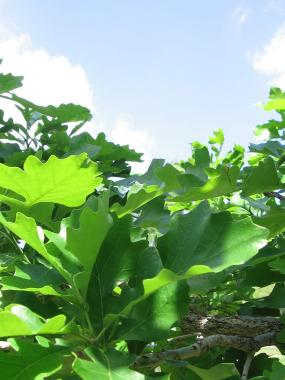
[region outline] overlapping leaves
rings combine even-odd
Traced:
[[[1,308],[0,313],[1,336],[9,351],[0,353],[0,374],[8,379],[78,378],[135,379],[222,379],[239,377],[240,365],[231,350],[213,350],[204,358],[180,362],[176,361],[163,363],[160,368],[161,374],[150,368],[138,372],[131,368],[135,358],[134,353],[149,353],[171,345],[167,339],[180,333],[179,321],[188,311],[188,303],[205,313],[261,313],[265,307],[275,315],[284,305],[284,262],[285,248],[283,233],[285,229],[283,192],[284,184],[284,94],[278,89],[272,90],[266,109],[276,109],[281,119],[258,127],[259,132],[267,131],[274,140],[251,146],[251,154],[247,162],[242,147],[236,146],[223,157],[224,134],[221,130],[215,131],[207,147],[197,142],[191,144],[192,152],[188,160],[166,165],[164,160],[154,160],[145,174],[131,176],[129,162],[141,160],[141,155],[128,147],[113,144],[101,133],[94,137],[80,129],[91,119],[91,112],[83,106],[70,104],[43,107],[17,96],[13,91],[22,84],[22,78],[7,74],[0,74],[0,94],[15,103],[25,122],[22,126],[0,112],[0,139],[6,137],[8,141],[0,141],[0,198],[1,202],[0,231]],[[284,371],[283,361],[273,359],[271,374],[267,372],[270,365],[258,371],[252,370],[252,377],[264,373],[269,379]]]

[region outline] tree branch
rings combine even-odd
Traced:
[[[247,356],[245,361],[242,373],[241,380],[247,380],[248,376],[248,374],[250,367],[252,361],[254,357],[254,353],[256,352],[249,352]]]
[[[264,192],[264,195],[268,197],[271,197],[276,198],[280,200],[285,200],[285,196],[282,195],[277,192]]]
[[[279,332],[282,327],[282,323],[279,318],[269,317],[234,316],[204,316],[190,312],[187,316],[182,319],[181,323],[181,327],[184,334],[194,334],[199,333],[205,336],[221,334],[224,335],[233,335],[243,337],[255,337],[258,335],[273,332]]]
[[[137,370],[144,367],[149,367],[154,368],[169,360],[183,360],[199,356],[208,351],[213,347],[219,346],[222,347],[230,347],[250,353],[257,351],[264,346],[271,345],[275,342],[276,336],[276,332],[273,332],[251,337],[252,338],[229,335],[212,335],[200,340],[192,345],[185,347],[149,354],[142,355],[138,357],[132,367]]]

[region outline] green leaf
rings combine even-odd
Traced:
[[[162,184],[161,180],[157,177],[155,173],[157,168],[161,168],[164,164],[166,160],[160,159],[153,159],[150,164],[147,170],[144,174],[138,175],[140,174],[135,174],[114,183],[115,187],[123,190],[123,196],[130,188],[130,187],[134,185],[133,190],[140,189],[139,184],[143,185],[147,188],[152,190],[156,189],[156,185],[159,188]],[[154,187],[151,189],[152,185]]]
[[[58,231],[60,226],[60,222],[58,221],[54,221],[53,218],[53,214],[55,207],[54,203],[37,203],[29,208],[29,209],[25,210],[25,214],[34,218],[38,223],[42,224],[50,229],[54,231]],[[12,207],[9,208],[12,209]],[[9,215],[10,217],[10,212]]]
[[[208,369],[204,369],[188,364],[187,367],[188,368],[196,374],[203,380],[223,380],[228,378],[232,376],[238,376],[239,378],[239,373],[234,364],[232,363],[220,363]]]
[[[280,90],[279,88],[275,87],[270,89],[269,100],[263,107],[266,111],[279,110],[284,110],[285,108],[285,93]]]
[[[283,129],[284,129],[284,121],[270,120],[268,122],[260,125],[257,125],[254,129],[254,134],[263,140],[267,140],[269,138],[271,139],[280,138],[280,134],[281,134]]]
[[[281,272],[279,273],[285,274],[285,258],[283,257],[282,257],[270,262],[269,265],[272,268],[276,271]]]
[[[172,220],[170,231],[158,240],[157,246],[163,261],[164,267],[169,269],[162,269],[155,277],[143,280],[143,289],[140,293],[136,293],[134,297],[129,299],[129,301],[120,313],[121,316],[128,316],[133,307],[147,298],[165,286],[175,282],[208,272],[212,269],[214,271],[220,271],[231,266],[241,264],[245,261],[254,256],[262,246],[266,244],[266,237],[268,233],[266,229],[254,225],[249,218],[233,221],[229,213],[225,213],[213,214],[207,204],[203,203],[187,215],[175,215]],[[108,326],[108,321],[112,320],[111,316],[106,316],[105,322]]]
[[[22,291],[33,292],[38,293],[44,295],[48,295],[59,296],[64,297],[64,293],[61,291],[60,286],[65,283],[64,279],[60,276],[53,269],[47,268],[42,265],[32,264],[27,264],[19,263],[15,268],[15,273],[11,276],[2,276],[1,279],[2,291],[9,290],[17,290]]]
[[[120,219],[114,218],[114,223],[103,243],[96,261],[91,279],[88,297],[92,317],[98,327],[102,327],[104,316],[108,313],[119,313],[125,305],[124,300],[120,299],[113,291],[119,284],[127,282],[131,277],[144,278],[154,277],[160,271],[162,267],[160,258],[155,248],[149,247],[146,241],[131,242],[130,237],[130,233],[132,226],[132,220],[130,215]]]
[[[162,191],[156,186],[146,186],[135,184],[131,189],[128,194],[127,199],[125,205],[121,206],[119,203],[115,203],[111,208],[111,211],[116,213],[118,217],[122,217],[126,215],[131,213],[152,200],[162,194]]]
[[[257,263],[253,262],[252,265],[250,260],[248,268],[244,268],[243,274],[243,278],[241,282],[241,287],[264,287],[277,282],[284,280],[284,277],[278,272],[273,269],[272,271],[270,267],[275,261],[269,264],[266,262]],[[256,259],[254,257],[253,261]],[[271,258],[271,260],[275,257]]]
[[[268,376],[268,379],[271,380],[279,380],[284,379],[285,375],[285,360],[284,356],[278,360],[277,360],[272,363],[272,371],[265,370],[264,373],[265,376]]]
[[[269,346],[265,346],[259,349],[254,355],[256,358],[256,356],[264,353],[265,354],[270,358],[281,358],[282,356],[282,354],[277,346],[273,345]]]
[[[58,315],[52,318],[45,321],[26,307],[22,305],[11,304],[2,311],[0,311],[0,325],[1,323],[0,337],[24,336],[42,334],[62,334],[66,332],[65,327],[66,317],[63,315]]]
[[[33,218],[28,217],[21,213],[17,213],[15,222],[8,222],[0,212],[0,223],[14,233],[28,244],[37,252],[43,256],[68,282],[72,284],[72,277],[70,271],[64,267],[60,257],[56,255],[54,251],[51,251],[51,247],[45,245],[39,236],[39,230]]]
[[[181,188],[181,185],[177,177],[180,173],[173,165],[167,164],[163,167],[159,167],[155,170],[155,174],[164,184],[163,190],[166,192],[167,191],[172,191],[177,190]]]
[[[31,217],[39,224],[43,225],[53,231],[59,231],[60,227],[60,221],[54,220],[55,216],[54,215],[55,207],[55,203],[38,203],[28,208],[23,208],[17,204],[11,205],[10,203],[10,210],[4,212],[7,220],[11,221],[15,220],[16,215],[19,210],[22,210],[25,215]]]
[[[275,286],[275,284],[274,283],[264,287],[258,288],[255,289],[251,296],[252,299],[257,299],[267,297],[271,294]]]
[[[92,361],[83,360],[78,358],[74,361],[73,368],[75,372],[81,379],[86,380],[92,380],[96,379],[105,380],[143,380],[145,379],[144,375],[134,371],[128,368],[132,361],[132,357],[121,352],[113,350],[109,350],[103,351],[94,349],[92,353],[89,349],[87,352],[92,359]]]
[[[253,224],[250,218],[245,218],[240,220],[234,221],[229,213],[225,212],[219,213],[212,213],[207,203],[203,202],[192,211],[186,215],[177,214],[172,218],[169,232],[158,240],[157,246],[163,262],[164,267],[181,274],[185,272],[194,265],[206,265],[216,272],[220,271],[231,266],[241,264],[255,255],[261,247],[265,246],[268,232],[265,228],[260,227]]]
[[[187,313],[189,296],[188,295],[189,289],[187,285],[184,281],[171,283],[163,287],[138,304],[134,306],[126,318],[122,319],[117,328],[112,335],[112,339],[120,339],[146,341],[146,342],[155,341],[169,337],[171,334],[171,328],[175,322],[176,322]]]
[[[138,304],[148,299],[151,295],[155,294],[163,288],[169,285],[177,283],[178,281],[185,280],[198,275],[209,272],[210,268],[206,266],[201,265],[197,265],[190,268],[187,272],[182,275],[178,275],[167,269],[162,269],[155,277],[143,280],[142,285],[137,289],[132,289],[129,292],[127,288],[126,294],[122,293],[127,302],[125,302],[125,306],[121,311],[117,311],[117,314],[110,314],[105,317],[104,320],[105,327],[109,327],[119,317],[127,318],[134,307]]]
[[[50,105],[45,107],[37,105],[27,100],[13,94],[12,99],[16,102],[20,104],[25,108],[31,110],[33,112],[37,112],[43,115],[52,117],[59,123],[77,122],[82,121],[87,121],[91,120],[92,116],[89,109],[86,108],[79,105],[71,104],[73,103],[66,104],[62,104],[57,107]]]
[[[105,161],[112,160],[123,160],[127,161],[140,162],[141,160],[142,153],[137,153],[127,145],[121,146],[117,144],[107,141],[104,133],[99,133],[96,138],[96,139],[92,141],[92,145],[100,147],[99,152],[92,158],[95,160],[100,160]]]
[[[282,282],[278,284],[276,284],[272,292],[270,292],[268,296],[263,299],[259,300],[255,302],[255,306],[263,308],[266,307],[270,308],[275,309],[285,308],[285,288]]]
[[[204,146],[200,148],[195,148],[193,152],[193,157],[195,161],[195,166],[200,168],[203,169],[208,168],[210,165],[210,155],[207,147],[205,146]],[[217,139],[219,136],[219,132],[217,135]],[[221,141],[220,138],[219,141]]]
[[[260,193],[267,192],[280,188],[280,182],[277,173],[276,167],[274,161],[271,157],[268,157],[261,162],[257,167],[250,167],[248,176],[245,179],[242,188],[242,195],[246,197],[247,196]]]
[[[272,238],[277,235],[281,233],[285,230],[285,209],[276,206],[272,206],[269,211],[260,217],[254,217],[253,219],[254,223],[265,227],[270,231],[269,238]]]
[[[196,266],[192,268],[184,274],[180,276],[166,269],[162,269],[160,260],[155,248],[149,246],[143,241],[132,243],[129,236],[130,218],[123,218],[120,220],[116,221],[113,227],[110,231],[102,247],[94,268],[93,282],[90,286],[90,290],[88,298],[91,309],[91,314],[98,328],[107,327],[121,316],[128,316],[133,307],[137,304],[143,301],[163,287],[202,273],[208,272],[209,268],[205,266]],[[130,278],[137,278],[139,284],[134,287],[129,287],[127,283]],[[116,287],[121,284],[126,284],[122,288],[122,292],[121,296],[116,295],[114,291]]]
[[[20,259],[18,255],[15,254],[17,253],[11,252],[5,252],[0,255],[0,272],[2,272],[11,271],[14,267],[14,266]]]
[[[104,133],[99,133],[95,140],[87,131],[72,137],[71,144],[71,153],[76,154],[83,152],[87,152],[92,159],[96,161],[118,161],[122,160],[129,161],[140,162],[142,154],[138,153],[131,149],[127,145],[123,146],[118,145],[111,142],[107,141]]]
[[[21,76],[13,76],[13,75],[9,73],[10,74],[0,74],[0,94],[8,92],[13,90],[22,86],[23,77]]]
[[[144,206],[140,215],[138,219],[136,220],[135,225],[136,225],[142,228],[155,228],[162,233],[166,232],[170,221],[170,212],[164,208],[165,200],[164,195],[153,199]]]
[[[54,346],[50,345],[46,347],[18,339],[10,339],[9,341],[12,345],[15,351],[7,353],[3,352],[0,352],[0,368],[2,379],[13,380],[26,380],[31,379],[38,380],[42,380],[55,373],[62,368],[62,363],[63,355],[69,353],[69,349],[63,346]]]
[[[87,154],[82,154],[78,156],[71,156],[65,159],[59,159],[52,155],[47,162],[43,164],[36,156],[29,156],[25,162],[23,170],[13,167],[9,167],[0,163],[0,186],[13,191],[23,197],[25,201],[20,201],[9,196],[0,196],[4,202],[9,203],[30,207],[35,204],[43,202],[52,202],[62,204],[69,207],[76,207],[81,205],[89,194],[101,183],[102,179],[98,177],[99,173],[95,164],[90,164],[86,167]]]
[[[105,238],[112,224],[112,219],[108,212],[109,200],[109,195],[106,191],[102,196],[94,199],[95,205],[93,205],[95,211],[88,207],[84,207],[78,216],[78,211],[74,211],[71,215],[71,217],[64,220],[61,231],[59,234],[52,233],[48,231],[44,231],[48,237],[58,248],[64,252],[71,253],[70,257],[72,256],[76,258],[84,270],[75,276],[75,281],[83,296],[85,298],[94,264],[100,249],[101,245]],[[66,238],[61,238],[64,234]]]
[[[202,186],[198,187],[192,187],[183,194],[170,198],[171,201],[180,202],[187,202],[206,199],[220,196],[225,195],[232,192],[237,190],[237,181],[239,174],[239,168],[236,166],[228,167],[223,165],[219,171]]]
[[[280,157],[280,156],[284,151],[284,146],[278,141],[272,140],[266,141],[268,142],[257,144],[250,144],[249,148],[251,152],[261,153],[265,155],[272,155],[276,157]]]
[[[210,290],[214,289],[227,280],[229,280],[229,276],[225,272],[221,272],[217,273],[210,272],[201,275],[195,276],[191,278],[187,281],[190,288],[190,290],[191,294],[195,294],[202,295],[207,294]]]
[[[213,136],[209,138],[209,144],[214,144],[223,145],[224,139],[224,134],[222,129],[218,128],[213,132]]]

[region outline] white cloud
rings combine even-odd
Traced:
[[[253,67],[256,71],[260,73],[268,76],[271,84],[277,86],[281,87],[285,90],[285,25],[282,25],[276,32],[268,43],[266,43],[262,49],[258,51],[248,52],[248,57]]]
[[[234,9],[234,10],[231,14],[231,18],[235,20],[238,25],[241,25],[245,23],[248,18],[248,17],[252,12],[252,8],[247,6],[241,6]]]
[[[80,66],[73,65],[67,58],[61,55],[50,55],[47,50],[34,48],[29,34],[19,34],[0,40],[0,57],[4,58],[0,68],[2,72],[11,72],[16,75],[24,75],[24,86],[16,91],[18,95],[26,97],[30,100],[42,105],[66,103],[71,102],[83,105],[91,109],[94,109],[93,92],[85,74],[84,69]]]
[[[82,67],[77,65],[73,65],[68,58],[62,55],[52,55],[45,49],[34,48],[31,37],[27,34],[18,34],[13,30],[3,27],[0,22],[0,58],[3,58],[3,62],[0,66],[0,72],[10,72],[16,75],[24,75],[23,87],[16,90],[17,95],[24,97],[40,105],[46,105],[50,104],[57,105],[70,102],[88,107],[93,112],[95,107],[92,88]],[[116,124],[109,134],[112,140],[123,145],[128,144],[134,149],[144,153],[144,164],[134,164],[135,170],[141,171],[145,169],[153,156],[155,149],[155,143],[149,132],[145,129],[136,129],[130,114],[121,114],[117,119]],[[10,103],[4,100],[0,100],[0,108],[3,107],[8,114],[18,121],[21,121],[21,116]],[[90,122],[86,128],[91,135],[96,135],[99,131],[98,127],[94,128]],[[100,130],[104,129],[104,120],[99,120]]]
[[[142,158],[145,162],[138,164],[133,164],[132,166],[134,171],[139,171],[141,172],[146,170],[157,148],[156,144],[153,138],[147,129],[136,129],[134,126],[134,120],[130,114],[121,114],[117,119],[115,126],[111,131],[110,136],[112,141],[116,143],[124,145],[127,144],[138,152],[144,153]]]

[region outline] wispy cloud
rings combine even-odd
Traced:
[[[264,8],[264,12],[267,13],[274,12],[283,15],[285,14],[285,7],[284,0],[268,0],[265,5]]]
[[[236,8],[235,8],[231,14],[231,18],[239,25],[241,25],[245,23],[249,16],[252,12],[252,8],[248,6],[240,6]]]
[[[254,51],[250,51],[247,55],[255,71],[268,76],[271,84],[281,87],[285,90],[285,24],[278,29],[267,43],[259,50]]]

